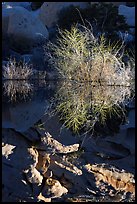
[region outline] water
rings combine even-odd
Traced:
[[[81,170],[86,163],[96,163],[100,164],[105,163],[109,165],[113,165],[121,170],[123,169],[133,174],[135,173],[135,149],[134,145],[135,135],[135,118],[134,101],[130,99],[131,91],[129,87],[117,87],[94,85],[94,86],[88,83],[80,84],[75,82],[59,81],[38,81],[29,82],[25,81],[12,81],[8,80],[3,83],[2,120],[3,148],[6,148],[5,144],[15,146],[15,152],[10,150],[9,154],[6,159],[4,155],[3,164],[4,168],[9,168],[4,165],[13,165],[11,175],[14,179],[14,165],[20,175],[21,170],[30,165],[27,159],[27,146],[26,137],[29,142],[29,148],[31,145],[30,141],[35,142],[43,135],[48,132],[58,141],[62,144],[67,145],[77,143],[81,144],[80,150],[74,154],[65,157]],[[19,199],[18,195],[22,188],[22,192],[27,192],[31,195],[30,190],[26,190],[21,184],[16,181],[20,189],[15,187],[6,180],[7,175],[4,169],[3,176],[3,184],[6,186],[4,192],[4,199],[14,201],[16,196]],[[82,185],[88,186],[87,179],[89,179],[88,174],[85,178],[84,174],[81,179],[77,176],[78,185],[74,182],[73,187],[70,191],[73,194],[82,195],[87,192],[78,187]],[[54,176],[60,177],[61,170],[56,169],[52,169]],[[31,200],[29,196],[23,193],[21,199]],[[15,194],[13,197],[6,195],[6,190]],[[66,177],[70,179],[66,172]],[[67,196],[71,198],[71,193]],[[34,197],[37,197],[34,192]],[[24,154],[25,156],[19,156]]]

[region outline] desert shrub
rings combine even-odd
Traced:
[[[59,30],[59,35],[55,44],[50,42],[44,46],[45,54],[45,58],[50,64],[50,66],[54,66],[64,78],[79,81],[103,82],[107,84],[112,85],[116,84],[119,85],[129,85],[129,81],[131,78],[131,68],[129,62],[127,67],[123,61],[124,49],[124,42],[120,43],[119,42],[111,44],[106,42],[104,35],[99,38],[95,38],[91,30],[83,26],[77,25],[79,26],[72,26],[71,31],[65,30]]]
[[[22,62],[16,62],[16,61],[15,57],[14,59],[10,58],[6,66],[5,64],[3,67],[3,77],[6,79],[26,79],[30,78],[31,74],[32,76],[33,71],[32,66],[25,62],[20,61]]]
[[[76,25],[77,23],[82,24],[84,23],[87,27],[88,25],[87,21],[88,22],[92,25],[94,33],[94,35],[98,35],[98,33],[105,33],[105,37],[109,38],[114,40],[119,39],[118,33],[119,31],[124,32],[129,30],[128,26],[123,15],[119,15],[118,11],[118,7],[112,4],[113,3],[107,4],[103,2],[98,3],[92,4],[92,5],[88,7],[83,9],[78,7],[72,6],[69,7],[61,10],[59,14],[58,26],[62,29],[65,29],[70,30],[72,25]]]

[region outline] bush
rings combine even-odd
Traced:
[[[95,38],[91,30],[83,26],[73,26],[70,31],[66,30],[59,30],[59,35],[55,44],[50,42],[44,46],[45,54],[45,59],[49,61],[50,65],[55,67],[64,78],[79,81],[85,81],[105,83],[109,85],[130,85],[129,81],[131,80],[131,67],[129,62],[127,67],[123,61],[124,51],[124,42],[120,43],[111,44],[107,44],[106,40],[103,35],[99,38]]]
[[[16,60],[11,58],[10,58],[6,66],[5,64],[3,67],[3,77],[6,79],[29,79],[33,72],[32,68],[30,67],[32,66],[25,62],[16,62]]]

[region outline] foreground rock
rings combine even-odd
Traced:
[[[12,130],[9,130],[3,129],[2,136],[3,147],[2,150],[2,170],[3,198],[2,196],[3,202],[18,202],[21,200],[26,200],[29,202],[33,201],[32,200],[32,190],[30,186],[26,181],[25,176],[24,178],[23,170],[32,167],[34,168],[37,162],[37,155],[35,155],[34,151],[30,148],[28,143],[27,140],[20,136],[20,134],[16,133]]]

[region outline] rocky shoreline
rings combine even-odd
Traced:
[[[10,128],[8,129],[3,128],[2,143],[2,168],[3,198],[3,202],[36,202],[40,201],[49,202],[56,202],[61,201],[66,202],[70,201],[73,202],[84,201],[82,200],[100,202],[104,200],[111,201],[126,201],[133,202],[135,198],[134,196],[135,190],[134,170],[135,166],[135,153],[133,149],[134,144],[134,123],[132,122],[127,125],[122,125],[119,133],[112,137],[106,137],[105,140],[101,137],[97,139],[88,136],[82,144],[83,138],[74,137],[69,130],[64,130],[59,137],[58,133],[61,125],[55,118],[52,118],[55,124],[58,124],[58,129],[57,126],[53,129],[54,124],[47,120],[47,123],[45,123],[44,130],[37,127],[30,128],[27,132],[23,132],[21,133]],[[133,121],[133,115],[129,117]],[[106,151],[106,144],[108,150]],[[66,137],[69,137],[67,141]]]

